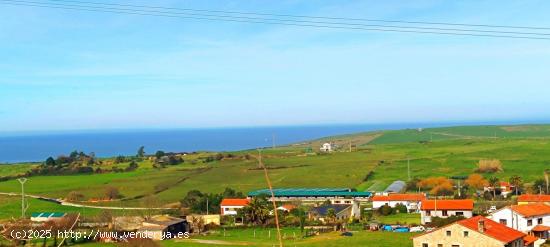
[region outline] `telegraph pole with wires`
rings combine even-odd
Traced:
[[[271,194],[271,201],[272,203],[276,226],[277,231],[277,235],[279,243],[279,246],[282,247],[283,245],[279,222],[278,214],[276,205],[275,198],[271,182],[269,178],[268,173],[266,166],[262,163],[261,149],[258,149],[258,153],[259,155],[258,159],[260,167],[262,167],[263,168],[266,181]]]

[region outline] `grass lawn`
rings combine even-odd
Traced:
[[[36,199],[28,198],[27,202],[29,206],[28,210],[26,212],[27,217],[34,212],[57,212],[76,213],[80,213],[84,216],[89,216],[97,214],[100,210],[96,209],[78,208],[64,206],[57,204]],[[13,217],[18,218],[21,214],[21,200],[20,196],[4,196],[0,195],[0,219],[7,219]]]
[[[408,214],[404,213],[398,213],[400,214],[396,214],[385,216],[380,216],[376,217],[377,220],[384,224],[407,224],[405,225],[412,224],[420,224],[420,214],[416,213],[412,213]]]

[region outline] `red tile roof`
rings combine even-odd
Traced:
[[[540,225],[538,225],[536,226],[530,230],[535,231],[541,232],[542,231],[550,231],[550,226]]]
[[[425,200],[421,202],[421,210],[473,210],[473,204],[474,204],[473,200],[469,199],[464,199],[462,200]]]
[[[534,204],[514,205],[510,206],[511,210],[512,210],[526,217],[530,217],[542,215],[550,215],[550,205],[543,204],[541,203],[536,203],[538,204]]]
[[[457,222],[457,223],[474,231],[479,232],[478,225],[479,221],[482,220],[484,221],[485,229],[482,234],[486,235],[490,237],[505,243],[511,242],[519,238],[523,238],[526,234],[516,230],[508,227],[504,225],[493,221],[482,216],[478,216],[471,218],[462,220]]]
[[[421,201],[426,199],[424,195],[422,194],[388,194],[387,196],[381,195],[377,195],[372,197],[373,202],[374,201]]]
[[[281,206],[279,207],[281,207],[287,210],[287,211],[291,211],[291,210],[296,208],[296,206],[292,204],[285,204]]]
[[[220,204],[220,206],[244,206],[248,205],[249,201],[248,199],[238,199],[226,198],[225,200],[224,198]]]
[[[518,198],[518,202],[550,202],[550,195],[541,195],[527,194],[523,194],[525,195],[520,195]]]
[[[528,235],[527,234],[524,238],[523,236],[524,246],[527,246],[533,243],[538,240],[538,238],[534,236]]]

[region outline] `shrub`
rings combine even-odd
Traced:
[[[464,216],[458,216],[454,215],[446,218],[435,217],[432,217],[432,221],[429,225],[433,227],[441,227],[455,222],[466,218],[462,217]]]
[[[480,160],[478,163],[478,167],[476,170],[477,172],[488,173],[502,172],[503,170],[502,163],[500,160],[494,159],[492,160]]]
[[[408,211],[407,207],[404,205],[400,203],[398,204],[394,207],[394,212],[397,213],[407,213]]]
[[[384,205],[382,206],[378,209],[378,213],[384,216],[385,216],[389,215],[393,213],[393,209],[389,206],[388,205]]]

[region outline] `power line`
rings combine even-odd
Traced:
[[[110,3],[104,3],[84,1],[66,0],[48,0],[51,1],[58,2],[81,3],[101,5],[106,5],[127,7],[150,8],[157,9],[178,10],[202,12],[219,13],[238,14],[251,15],[268,16],[289,17],[300,18],[319,19],[342,20],[353,21],[376,22],[394,23],[417,24],[434,25],[455,26],[478,27],[499,28],[522,29],[545,30],[550,30],[550,27],[517,26],[501,25],[477,24],[456,23],[442,22],[409,21],[398,20],[376,19],[354,18],[337,17],[319,16],[297,15],[264,13],[258,12],[247,12],[231,11],[213,10],[201,9],[185,8],[165,7],[161,6],[141,5],[122,4]]]
[[[50,5],[68,7],[76,7],[91,8],[100,10],[104,9],[108,10],[123,11],[133,11],[158,14],[179,15],[184,15],[214,18],[227,18],[260,21],[266,21],[300,23],[319,25],[357,26],[360,27],[388,28],[407,29],[412,29],[436,31],[467,32],[481,33],[502,34],[508,35],[512,34],[517,35],[535,35],[550,36],[550,33],[541,33],[527,32],[509,31],[491,30],[469,29],[450,28],[432,27],[404,26],[372,24],[357,23],[339,22],[317,21],[270,18],[263,18],[244,16],[225,15],[203,14],[180,12],[172,12],[152,10],[134,9],[137,8],[145,8],[138,5],[106,4],[78,1],[78,3],[84,3],[88,5],[54,3],[20,0],[1,0],[7,2],[12,2],[30,4]],[[92,5],[98,5],[119,6],[133,6],[132,9],[113,7],[104,7],[94,6]],[[74,2],[72,1],[60,1],[63,2]],[[153,7],[144,7],[148,9]]]
[[[398,29],[404,27],[388,28],[368,28],[352,26],[342,23],[324,23],[329,25],[313,24],[306,24],[312,22],[307,22],[295,20],[289,20],[267,21],[262,21],[267,19],[231,16],[223,17],[197,17],[197,14],[176,13],[146,10],[128,9],[77,5],[42,3],[38,2],[9,0],[0,0],[0,4],[48,8],[55,9],[78,10],[84,11],[112,13],[138,15],[190,19],[201,20],[219,21],[264,24],[294,26],[324,28],[351,30],[371,31],[392,32],[406,33],[429,34],[464,36],[486,37],[501,38],[529,39],[538,40],[550,40],[550,38],[545,37],[529,36],[501,35],[474,33],[448,32],[415,30],[408,30]],[[550,35],[550,34],[540,33],[505,32],[499,31],[472,30],[467,30],[470,32],[480,32],[503,33],[537,35]],[[421,29],[425,27],[408,27],[406,28]],[[451,30],[449,29],[440,29],[443,30]]]

